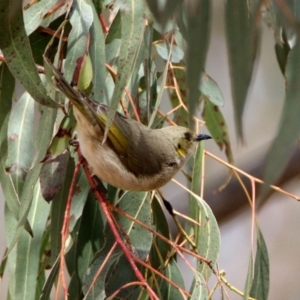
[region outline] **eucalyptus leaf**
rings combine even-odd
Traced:
[[[278,180],[284,169],[291,152],[297,145],[300,132],[300,120],[299,116],[300,108],[300,79],[297,74],[300,67],[300,43],[298,42],[289,54],[287,63],[285,77],[286,75],[286,94],[280,125],[275,139],[270,148],[266,165],[264,178],[265,184],[261,192],[261,198],[264,198],[268,194],[270,184],[274,184],[276,180]]]
[[[270,280],[269,258],[267,249],[266,244],[260,229],[258,227],[257,234],[257,247],[255,260],[254,271],[254,276],[250,292],[250,296],[256,299],[264,300],[268,299]]]
[[[46,90],[44,87],[38,74],[32,57],[32,53],[28,37],[25,30],[23,18],[22,2],[15,0],[13,0],[8,4],[6,0],[0,0],[0,33],[1,37],[0,42],[0,48],[5,58],[7,64],[11,72],[20,82],[32,97],[39,103],[51,107],[57,107],[57,105],[49,96],[48,98]]]
[[[253,261],[252,254],[251,252],[250,256],[248,268],[246,281],[245,284],[244,291],[243,300],[248,300],[251,287],[253,278]]]
[[[98,16],[95,8],[92,1],[90,0],[88,1],[93,11],[93,20],[92,24],[90,28],[90,34],[91,38],[89,50],[93,75],[92,81],[93,85],[93,97],[97,102],[107,104],[109,103],[109,97],[105,81],[107,74],[105,63],[105,37],[101,26],[98,21]]]
[[[24,19],[25,29],[28,36],[36,30],[41,24],[46,14],[48,14],[49,10],[54,7],[57,3],[57,0],[42,0],[37,2],[32,5],[27,9],[24,12]]]
[[[34,191],[34,197],[28,217],[28,219],[31,225],[33,233],[33,238],[27,232],[23,232],[21,235],[17,245],[17,256],[15,273],[16,287],[17,285],[16,293],[13,299],[34,299],[37,287],[37,278],[40,272],[39,262],[38,258],[40,254],[43,234],[50,209],[50,205],[43,201],[39,184],[36,184]]]
[[[155,43],[155,46],[158,53],[164,60],[168,60],[169,56],[169,52],[171,51],[170,61],[174,63],[178,63],[182,60],[184,56],[184,52],[176,45],[169,45],[165,42],[158,42],[160,43]]]
[[[240,138],[243,138],[242,116],[251,79],[257,50],[259,33],[258,22],[260,20],[255,11],[252,15],[248,10],[248,6],[247,1],[233,0],[228,0],[226,3],[225,13],[227,42],[230,68],[231,82],[236,124],[236,130]],[[257,11],[261,8],[257,5]]]
[[[93,11],[90,5],[83,1],[74,1],[72,7],[72,11],[70,15],[70,22],[72,26],[72,29],[68,37],[68,47],[65,65],[68,66],[65,70],[64,76],[68,82],[73,78],[73,74],[78,62],[78,59],[82,58],[86,52],[87,47],[88,43],[88,37],[90,28],[94,20],[94,16]]]
[[[201,300],[208,299],[208,290],[204,276],[200,273],[196,272],[194,272],[194,281],[192,285],[191,293],[192,295],[190,299],[193,300]]]
[[[112,122],[120,101],[125,92],[125,88],[131,77],[132,71],[140,67],[136,64],[137,54],[142,43],[144,30],[146,25],[146,21],[144,17],[145,11],[145,6],[144,1],[125,0],[120,5],[122,29],[122,36],[121,47],[117,67],[118,75],[116,79],[115,87],[110,104],[106,125],[105,136],[107,135],[110,126]]]
[[[179,20],[179,28],[182,29],[182,32],[187,43],[186,60],[187,83],[188,93],[188,99],[189,119],[190,127],[193,123],[192,117],[195,111],[200,94],[199,89],[199,84],[201,76],[201,73],[204,69],[210,34],[210,0],[197,0],[184,3],[180,16],[181,20]],[[184,29],[184,20],[186,20],[186,32]]]
[[[17,195],[21,195],[27,174],[31,167],[35,151],[34,147],[32,147],[34,139],[33,133],[35,125],[34,122],[34,101],[30,95],[26,92],[25,92],[14,107],[11,113],[8,125],[8,154],[6,164],[6,169],[12,178]]]

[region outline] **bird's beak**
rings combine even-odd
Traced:
[[[204,134],[201,134],[197,135],[194,139],[194,141],[200,141],[210,139],[212,139],[212,137],[208,135]]]

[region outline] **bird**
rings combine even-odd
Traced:
[[[57,69],[49,62],[54,75],[53,81],[56,88],[66,96],[73,105],[75,120],[76,118],[76,131],[80,149],[89,166],[91,173],[107,183],[123,190],[140,191],[147,191],[156,190],[167,184],[182,167],[195,150],[198,142],[212,138],[205,134],[197,134],[189,129],[181,126],[169,126],[157,129],[152,129],[133,119],[129,118],[118,112],[116,112],[108,132],[106,140],[104,142],[104,135],[109,108],[108,106],[95,102],[82,92],[75,88],[66,81],[61,72]]]

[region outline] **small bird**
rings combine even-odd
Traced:
[[[92,173],[102,180],[120,189],[135,191],[149,191],[158,189],[168,183],[192,154],[196,147],[197,142],[204,140],[211,139],[210,135],[202,134],[197,135],[187,128],[177,126],[173,126],[157,129],[151,129],[140,123],[117,112],[109,129],[106,141],[103,144],[104,131],[107,118],[108,107],[102,104],[97,103],[89,98],[83,93],[75,89],[65,80],[60,72],[48,61],[48,62],[54,73],[54,82],[56,86],[72,103],[74,107],[74,113],[77,123],[76,127],[77,137],[82,154],[88,163]]]

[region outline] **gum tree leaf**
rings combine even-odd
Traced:
[[[300,43],[298,42],[289,54],[286,69],[286,95],[279,129],[275,139],[270,148],[267,160],[264,178],[265,184],[262,189],[261,194],[262,198],[266,196],[269,190],[269,185],[275,183],[282,173],[285,167],[291,152],[297,145],[300,132],[300,120],[299,116],[300,108],[300,79],[298,75],[298,71],[300,67]]]
[[[121,17],[122,38],[119,57],[117,65],[117,76],[114,90],[111,101],[106,124],[105,135],[106,136],[119,104],[120,99],[124,96],[124,90],[131,78],[132,71],[139,67],[136,62],[141,44],[143,40],[143,34],[146,26],[145,13],[145,5],[144,1],[127,0],[119,3],[120,7]]]
[[[269,261],[268,253],[265,241],[261,232],[258,227],[257,234],[257,247],[255,260],[254,271],[254,276],[250,292],[250,296],[256,299],[267,300],[268,298],[269,287],[270,281],[269,283],[270,276]]]
[[[5,0],[0,0],[0,33],[1,37],[0,42],[0,48],[6,60],[6,62],[11,72],[20,82],[32,97],[39,103],[51,107],[57,107],[57,105],[51,98],[47,96],[47,92],[43,85],[41,80],[37,72],[35,64],[32,55],[30,44],[24,27],[22,6],[22,2],[16,0],[12,0],[8,2]]]

